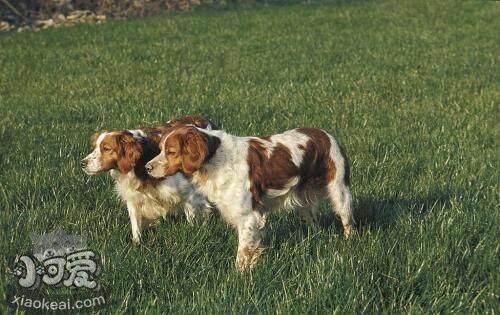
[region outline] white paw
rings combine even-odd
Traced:
[[[236,268],[241,272],[253,267],[256,263],[263,250],[262,248],[257,248],[252,250],[248,249],[244,249],[239,251],[238,252],[235,264]]]
[[[136,236],[132,238],[132,241],[134,245],[140,245],[141,241],[141,240],[140,236]]]

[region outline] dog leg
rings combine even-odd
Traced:
[[[142,226],[142,216],[137,205],[132,202],[127,202],[127,206],[130,220],[131,222],[132,236],[132,240],[134,244],[140,244],[141,240]]]
[[[259,222],[259,229],[263,229],[265,226],[267,222],[267,216],[268,214],[266,213],[262,213]]]
[[[256,262],[262,251],[260,247],[260,238],[259,229],[261,221],[253,212],[242,217],[237,227],[239,241],[236,262],[236,268],[240,271],[242,271],[253,266]]]
[[[318,225],[317,210],[316,204],[309,204],[311,205],[301,206],[295,207],[295,211],[298,215],[300,217],[301,221],[308,225],[314,226]]]
[[[189,223],[192,223],[195,217],[201,213],[207,215],[211,213],[212,211],[211,207],[202,195],[193,190],[189,190],[188,194],[184,196],[185,200],[184,207],[184,212]]]
[[[194,206],[189,202],[186,202],[184,205],[184,212],[188,223],[192,224],[196,214],[196,210]]]
[[[352,198],[350,190],[348,186],[342,181],[335,180],[328,184],[328,191],[331,202],[334,210],[340,217],[342,224],[343,224],[344,234],[347,238],[353,231],[355,222],[354,221],[353,213],[352,208]]]

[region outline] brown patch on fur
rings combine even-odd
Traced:
[[[143,131],[148,135],[148,138],[152,144],[157,146],[159,151],[159,147],[162,137],[163,136],[170,133],[176,129],[181,127],[187,125],[191,124],[199,128],[206,129],[210,124],[213,131],[214,130],[218,130],[217,126],[209,119],[202,116],[191,115],[186,117],[176,118],[171,120],[167,123],[156,127],[144,127],[139,129]]]
[[[182,136],[182,144],[181,148],[182,152],[182,167],[183,173],[189,176],[201,168],[202,165],[210,152],[208,142],[206,142],[206,138],[196,130],[189,128],[187,133]]]
[[[324,132],[318,129],[310,128],[299,128],[298,131],[308,136],[309,138],[304,149],[305,151],[300,168],[301,179],[299,183],[299,189],[303,188],[310,185],[314,187],[324,187],[335,178],[336,170],[335,165],[330,156],[330,151],[331,145],[330,140]]]
[[[127,173],[136,167],[139,160],[142,154],[142,147],[129,131],[122,131],[118,136],[118,140],[119,146],[117,164],[118,170],[123,173]]]
[[[261,141],[253,139],[249,141],[249,149],[247,158],[247,162],[249,166],[249,177],[251,185],[250,190],[252,194],[252,204],[254,208],[259,204],[262,204],[262,199],[266,190],[271,189],[281,190],[288,184],[292,177],[299,175],[299,170],[292,162],[290,150],[282,144],[278,144],[274,146],[271,156],[269,156],[267,151]]]
[[[329,153],[331,146],[330,140],[325,132],[321,130],[312,128],[299,128],[298,131],[305,134],[310,137],[311,140],[307,144],[306,150],[309,151],[312,145],[314,146],[324,160],[325,164],[322,168],[326,175],[326,184],[334,180],[337,170],[333,160],[331,158]],[[339,145],[340,152],[345,161],[344,165],[345,165],[344,181],[349,187],[350,183],[350,167],[348,158],[343,147]],[[304,157],[303,163],[305,163],[306,157]]]
[[[298,145],[297,149],[303,151],[302,161],[299,167],[295,166],[291,158],[290,150],[282,144],[276,144],[273,149],[271,156],[269,156],[265,144],[271,138],[268,136],[249,140],[249,150],[247,160],[249,167],[249,176],[251,184],[250,189],[252,196],[252,202],[254,207],[259,204],[262,204],[266,190],[271,189],[279,190],[284,188],[289,182],[292,177],[299,176],[299,182],[296,188],[296,192],[299,198],[307,199],[310,194],[316,194],[335,178],[337,172],[337,168],[330,155],[331,143],[329,136],[320,129],[308,128],[300,128],[296,130],[310,137],[305,145]],[[347,184],[349,179],[349,169],[347,164],[345,180]],[[345,159],[345,152],[341,149],[342,153]]]
[[[162,125],[155,128],[149,128],[149,129],[153,129],[160,132],[163,136],[173,131],[178,128],[188,125],[193,125],[199,128],[206,129],[210,124],[213,131],[214,130],[218,130],[217,126],[209,119],[202,116],[187,116],[179,118],[173,119],[166,123]],[[158,140],[158,144],[161,139],[161,135]],[[143,128],[143,129],[148,129],[148,128]]]
[[[181,170],[185,175],[190,176],[201,168],[203,164],[209,160],[215,153],[220,144],[220,139],[217,137],[211,136],[204,133],[191,126],[184,126],[177,129],[165,139],[162,150],[163,154],[166,156],[168,168],[164,170],[166,176],[172,175]]]
[[[263,184],[264,178],[264,173],[263,166],[269,159],[267,152],[261,142],[253,139],[249,141],[249,149],[247,158],[247,162],[249,167],[250,191],[252,195],[252,207],[254,208],[258,203],[262,203],[262,197],[264,190]]]
[[[164,126],[171,127],[175,127],[175,126],[191,124],[199,128],[206,129],[210,123],[213,130],[217,130],[218,128],[210,119],[202,116],[192,115],[187,115],[189,116],[180,117],[182,118],[173,119],[168,123]]]
[[[328,183],[332,182],[335,178],[336,172],[336,168],[334,163],[331,158],[328,158],[327,162],[326,160],[326,183]]]

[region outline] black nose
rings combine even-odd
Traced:
[[[81,160],[80,164],[82,168],[85,168],[87,166],[88,162],[88,161],[84,159],[85,160]]]
[[[150,173],[151,172],[153,168],[150,164],[146,164],[145,168],[148,173]]]

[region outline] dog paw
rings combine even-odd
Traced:
[[[193,213],[186,213],[186,217],[188,224],[192,225],[194,224],[195,214]]]
[[[140,245],[141,242],[141,238],[139,237],[133,237],[132,239],[132,243],[135,245]]]
[[[355,235],[356,234],[356,230],[350,225],[344,225],[343,228],[344,232],[344,236],[346,239]]]
[[[246,248],[246,249],[241,250],[238,252],[236,260],[235,265],[238,271],[242,272],[251,268],[255,265],[257,261],[263,250],[262,248],[250,249]]]

